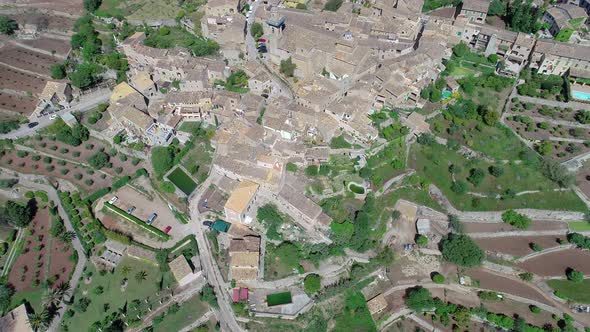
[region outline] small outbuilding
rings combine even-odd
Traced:
[[[426,219],[422,218],[417,220],[416,225],[418,234],[422,235],[426,235],[430,233],[431,229],[431,223],[429,219]]]
[[[201,273],[194,273],[193,269],[188,263],[184,255],[181,255],[169,263],[170,269],[178,283],[180,287],[184,286],[195,280]]]
[[[375,315],[380,313],[384,310],[385,310],[388,304],[385,298],[382,294],[380,294],[367,301],[367,306],[371,315]]]

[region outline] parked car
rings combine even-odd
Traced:
[[[156,218],[157,218],[157,214],[156,213],[152,213],[146,222],[149,225],[151,225]]]
[[[213,224],[213,222],[211,221],[205,220],[207,221],[203,221],[203,225],[207,227],[211,227]]]
[[[32,128],[38,125],[40,123],[38,122],[30,122],[27,126],[29,127],[27,128]]]
[[[263,38],[260,38],[256,41],[260,43],[265,43],[267,40]]]
[[[130,214],[136,210],[136,208],[137,207],[133,206],[127,209],[127,213]]]
[[[53,114],[51,115],[50,116],[50,120],[54,120],[57,119],[58,115],[57,114]]]
[[[164,233],[168,234],[172,228],[171,226],[167,226],[164,230]]]
[[[114,204],[118,199],[118,197],[117,196],[113,196],[108,202],[110,204]]]

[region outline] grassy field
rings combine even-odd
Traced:
[[[108,17],[125,17],[132,20],[146,20],[146,21],[158,19],[172,19],[176,17],[181,9],[178,1],[174,0],[103,0],[96,14],[99,16]]]
[[[404,199],[416,203],[420,205],[426,206],[438,211],[444,211],[444,208],[433,199],[429,194],[427,190],[422,190],[410,187],[403,187],[387,194],[384,197],[384,199],[389,200],[393,205],[400,199]]]
[[[43,309],[43,302],[44,290],[42,287],[38,287],[32,290],[16,292],[11,299],[10,305],[11,309],[16,307],[25,301],[31,305],[35,312],[41,312]]]
[[[265,261],[265,280],[277,280],[294,274],[296,269],[300,266],[300,262],[297,249],[293,244],[287,243],[283,243],[282,245],[276,246],[273,244],[268,244],[266,248]]]
[[[112,274],[108,273],[101,275],[92,264],[88,264],[86,272],[92,274],[90,283],[80,282],[74,294],[75,302],[73,306],[75,313],[71,318],[64,318],[64,322],[68,325],[70,331],[74,331],[77,327],[88,326],[94,322],[102,319],[113,312],[117,311],[126,304],[130,304],[136,299],[145,304],[143,300],[147,299],[154,307],[158,305],[158,298],[155,294],[159,291],[160,281],[164,288],[174,283],[172,275],[168,272],[164,273],[155,265],[131,258],[124,258]],[[85,312],[76,309],[77,300],[86,297],[91,301]],[[145,272],[145,279],[141,281],[135,279],[141,271]],[[128,285],[123,291],[121,285],[127,277]],[[129,313],[128,318],[134,317],[132,309],[128,308]],[[102,287],[103,293],[97,294],[97,288]],[[105,304],[108,304],[108,310],[105,310]]]
[[[476,130],[476,124],[481,123],[476,120],[466,120],[453,135],[449,134],[449,129],[453,126],[451,122],[447,120],[442,116],[438,116],[430,121],[432,127],[438,136],[455,139],[461,144],[483,153],[492,158],[503,160],[519,160],[521,152],[528,149],[510,129],[499,124],[495,126],[484,126],[480,125]],[[495,144],[488,144],[493,141]]]
[[[193,181],[191,177],[186,174],[181,168],[178,167],[170,173],[169,172],[168,178],[172,183],[188,196],[194,191],[197,186],[197,184]]]
[[[204,142],[200,143],[195,142],[195,146],[188,152],[181,162],[181,163],[185,168],[200,184],[207,178],[211,164],[212,160],[212,155],[213,149],[208,142]]]
[[[559,280],[555,279],[548,281],[548,285],[553,289],[560,292],[562,294],[568,299],[577,302],[586,304],[590,304],[590,279],[585,279],[582,283],[577,283],[567,280]]]
[[[369,177],[373,185],[379,188],[388,180],[402,173],[406,164],[406,146],[403,138],[398,138],[390,143],[378,153],[368,158],[366,167],[369,171]]]
[[[461,155],[441,145],[428,146],[416,144],[411,150],[409,166],[415,169],[419,175],[430,180],[439,187],[455,207],[461,210],[475,210],[479,211],[494,210],[501,210],[515,208],[531,208],[578,211],[586,211],[586,207],[573,191],[558,192],[552,191],[558,187],[541,174],[537,169],[521,164],[504,164],[499,166],[503,168],[503,174],[497,178],[488,174],[488,169],[492,164],[481,160],[467,159]],[[486,194],[487,198],[480,198],[464,193],[457,193],[451,190],[453,182],[453,175],[448,171],[451,164],[460,169],[454,176],[456,182],[464,182],[466,192],[474,192]],[[483,170],[485,176],[479,185],[475,186],[467,180],[470,170],[475,168]],[[499,199],[495,197],[503,194],[509,189],[515,192],[533,190],[540,190],[539,193],[527,194],[506,199]]]
[[[191,324],[205,314],[208,308],[208,304],[200,301],[198,294],[187,301],[180,304],[180,308],[178,312],[166,315],[163,321],[154,326],[154,332],[160,332],[179,331],[183,328]]]
[[[569,228],[573,231],[590,231],[590,222],[568,222],[568,224]]]

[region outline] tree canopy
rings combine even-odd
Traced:
[[[13,34],[18,28],[18,24],[12,19],[6,16],[2,15],[0,15],[0,33],[4,34],[9,35]]]
[[[471,267],[479,265],[484,258],[485,254],[469,236],[461,234],[450,234],[442,240],[440,244],[442,253],[444,259],[460,266]]]
[[[19,227],[26,227],[30,223],[34,216],[36,212],[36,203],[34,199],[32,199],[25,205],[23,205],[13,201],[8,200],[4,207],[0,208],[0,219],[3,219],[3,221],[8,222]]]
[[[154,170],[158,176],[163,176],[166,172],[172,168],[174,160],[174,151],[169,147],[153,147],[151,154],[151,159]]]
[[[317,274],[310,274],[305,277],[304,282],[304,287],[306,294],[311,295],[312,295],[319,291],[321,287],[321,277]]]
[[[293,77],[296,66],[292,61],[291,57],[289,57],[289,58],[280,62],[280,72],[289,77]]]
[[[251,36],[256,40],[258,40],[263,34],[263,27],[261,23],[257,22],[253,23],[250,29]]]
[[[102,151],[100,151],[88,158],[88,161],[91,166],[97,169],[100,169],[104,167],[109,163],[110,157],[109,155]]]
[[[502,215],[502,220],[506,223],[510,224],[514,227],[521,229],[525,229],[529,227],[531,220],[528,216],[515,212],[517,211],[511,210],[507,210],[509,211],[505,211]]]
[[[435,303],[429,290],[419,286],[407,290],[404,300],[405,303],[408,308],[416,312],[421,312],[431,310],[435,307]]]
[[[83,5],[86,11],[91,12],[93,12],[99,8],[101,4],[102,0],[84,0],[83,3]]]

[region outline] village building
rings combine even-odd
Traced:
[[[252,205],[256,200],[256,196],[259,186],[257,183],[247,180],[243,180],[231,194],[224,207],[224,210],[226,218],[229,222],[245,223],[249,224],[252,220],[247,219],[246,214],[249,212]]]
[[[586,70],[590,69],[590,46],[575,45],[546,40],[538,40],[536,43],[532,53],[530,67],[541,74],[550,75],[563,75],[571,68]]]
[[[243,281],[254,280],[258,279],[260,254],[260,236],[253,236],[249,235],[239,239],[231,239],[228,251],[230,258],[230,278],[237,281],[238,285]]]
[[[158,93],[157,88],[155,82],[151,79],[151,75],[146,71],[140,71],[131,77],[131,84],[135,90],[136,90],[141,94],[147,98],[152,98]]]
[[[380,294],[367,301],[367,306],[371,315],[373,316],[378,314],[382,312],[387,308],[388,304],[385,298],[382,294]]]
[[[581,7],[571,4],[558,4],[558,5],[549,7],[545,12],[543,18],[544,22],[548,23],[550,32],[553,36],[557,36],[559,32],[565,29],[570,29],[574,30],[584,25],[588,18],[587,12]]]
[[[39,100],[34,112],[39,117],[70,107],[70,103],[73,99],[71,86],[68,83],[49,81],[48,80],[43,90],[39,96]]]
[[[29,319],[27,312],[26,305],[22,304],[9,312],[4,316],[0,318],[0,331],[5,332],[33,332]]]
[[[176,258],[169,263],[168,263],[170,270],[178,283],[179,287],[182,287],[190,283],[195,280],[201,275],[201,271],[194,271],[187,261],[184,255],[181,254]]]
[[[470,23],[484,23],[486,19],[488,10],[490,5],[491,0],[464,0],[458,17],[466,18]]]

